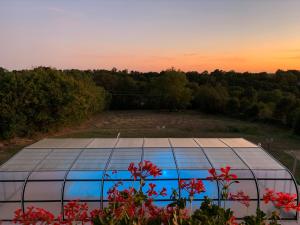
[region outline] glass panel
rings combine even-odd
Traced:
[[[179,170],[180,178],[183,179],[189,178],[190,180],[190,178],[205,179],[209,176],[211,175],[209,174],[208,170]]]
[[[258,199],[257,189],[256,185],[255,180],[239,180],[239,183],[235,183],[231,185],[228,192],[234,194],[241,191],[248,195],[250,198],[251,199]],[[222,185],[220,185],[220,192],[222,188]]]
[[[21,182],[0,182],[0,201],[8,201],[21,200],[22,191],[23,185],[25,183]]]
[[[268,169],[285,169],[277,162],[263,150],[260,148],[234,148],[234,149],[237,153],[247,164],[251,169],[263,169],[261,170]]]
[[[56,216],[57,215],[61,214],[61,202],[25,202],[24,207],[25,205],[25,208],[33,206],[35,207],[42,208],[50,212]]]
[[[114,150],[112,157],[109,163],[108,169],[111,170],[127,170],[130,163],[133,162],[136,164],[138,164],[141,160],[142,150],[141,148],[131,149],[126,148],[120,149],[120,148]]]
[[[175,155],[176,159],[179,169],[209,169],[212,167],[211,166],[205,155],[200,148],[174,148]]]
[[[113,148],[116,143],[117,139],[115,138],[96,138],[85,148],[111,148],[109,149]]]
[[[68,170],[71,166],[74,161],[79,154],[81,150],[79,149],[56,149],[52,151],[41,164],[39,164],[36,170]]]
[[[116,148],[141,148],[143,145],[143,138],[123,138],[119,139],[118,144],[117,142]]]
[[[254,177],[250,170],[248,169],[239,170],[237,169],[232,169],[231,168],[230,173],[237,175],[238,179],[245,179],[247,178],[254,179]],[[217,172],[220,173],[220,172],[221,171]]]
[[[216,138],[196,138],[195,141],[202,147],[229,147],[226,145],[218,139]]]
[[[106,171],[106,175],[105,173],[104,178],[106,180],[118,180],[129,179],[133,179],[133,177],[132,177],[130,172],[127,170],[117,170],[119,171],[112,170],[114,171]]]
[[[93,141],[93,139],[87,138],[74,138],[76,139],[70,138],[55,138],[51,139],[44,139],[40,141],[29,146],[31,148],[82,148],[86,147],[89,143]]]
[[[248,168],[233,151],[229,148],[203,148],[207,156],[215,168],[219,168],[229,166],[234,169],[246,169]]]
[[[150,147],[151,148],[167,148],[171,147],[169,142],[168,138],[145,138],[144,141],[144,147],[146,148]]]
[[[211,199],[218,199],[218,189],[217,182],[213,181],[210,181],[204,180],[202,181],[205,187],[205,192],[204,192],[200,194],[196,194],[194,195],[194,199],[204,199],[205,196],[209,197]],[[188,192],[186,190],[182,190],[181,195],[183,197],[188,198],[189,196]]]
[[[258,180],[258,182],[260,190],[260,193],[261,199],[265,193],[266,188],[274,190],[276,192],[282,192],[286,193],[295,194],[297,193],[295,185],[293,181],[294,180]]]
[[[85,149],[81,154],[72,167],[71,171],[72,170],[104,170],[112,150],[110,149]]]
[[[285,170],[253,170],[257,178],[261,178],[278,179],[292,179],[292,178],[289,172]]]
[[[258,146],[248,141],[243,138],[221,138],[223,139],[219,139],[222,141],[230,147],[256,147]]]
[[[103,172],[104,171],[70,171],[67,177],[67,180],[73,180],[71,179],[80,180],[102,180]]]
[[[196,142],[195,142],[193,138],[172,138],[168,139],[170,140],[172,147],[177,148],[177,147],[181,148],[179,147],[187,148],[191,147],[192,148],[199,147]]]
[[[18,180],[25,180],[27,177],[29,173],[30,172],[0,172],[0,181],[2,180],[6,181],[4,180],[11,180],[9,181]]]
[[[64,199],[67,200],[100,200],[101,192],[101,182],[99,181],[69,181],[65,183]]]
[[[164,170],[164,169],[160,172],[163,174],[154,178],[155,177],[151,177],[153,176],[147,178],[148,180],[157,179],[177,179],[178,181],[178,175],[177,170]]]
[[[29,180],[64,180],[64,177],[67,171],[46,171],[44,172],[34,172],[30,175]]]
[[[234,216],[238,218],[242,218],[246,216],[253,215],[257,214],[256,213],[257,205],[257,201],[250,201],[249,204],[250,204],[249,207],[247,207],[241,203],[237,201],[221,201],[221,205],[223,208],[225,203],[225,209],[229,208],[234,211]]]
[[[20,207],[21,209],[21,203],[0,203],[0,221],[3,220],[12,220],[14,218],[14,214],[15,210],[19,209]]]
[[[36,182],[30,181],[32,182],[28,182],[25,189],[25,194],[24,199],[27,200],[33,200],[31,201],[38,200],[60,200],[61,198],[61,194],[62,186],[63,182],[40,182]]]
[[[169,148],[144,148],[144,160],[148,160],[152,162],[156,165],[161,169],[176,169],[176,167],[174,159],[172,150]]]
[[[31,171],[46,157],[49,152],[51,152],[51,149],[24,149],[18,153],[12,158],[2,165],[1,170],[2,171]]]

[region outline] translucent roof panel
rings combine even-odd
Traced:
[[[238,156],[229,148],[203,148],[203,149],[213,166],[213,167],[218,169],[222,167],[229,166],[233,169],[246,169],[248,168]]]
[[[22,196],[22,192],[23,184],[25,183],[21,182],[1,182],[0,185],[0,201],[20,201]]]
[[[52,150],[50,149],[24,149],[7,162],[1,166],[0,171],[30,171],[34,169]]]
[[[179,169],[209,169],[212,167],[211,166],[205,155],[201,149],[199,148],[174,148],[174,151],[176,159],[178,166]]]
[[[103,148],[100,148],[96,149],[85,149],[80,155],[77,159],[72,166],[71,170],[104,170],[107,163],[110,155],[112,151],[112,149]]]
[[[166,148],[171,147],[170,144],[170,143],[168,138],[145,138],[144,141],[144,147],[149,147],[153,148],[157,147],[160,148],[158,147]]]
[[[143,146],[143,142],[145,141],[141,138],[123,138],[121,139],[120,139],[115,147],[118,148],[142,148]]]
[[[286,170],[281,170],[281,169],[279,170],[253,170],[254,173],[258,179],[292,179],[292,177],[290,173]]]
[[[284,169],[283,167],[262,149],[257,147],[258,148],[234,148],[234,150],[247,164],[251,169]]]
[[[228,146],[218,139],[216,138],[195,138],[195,141],[200,145],[198,146],[205,147],[228,147]]]
[[[27,183],[25,190],[24,200],[27,201],[33,201],[46,200],[44,201],[51,200],[61,200],[61,194],[63,182],[61,181],[55,181],[34,182],[32,181]]]
[[[141,162],[142,153],[142,149],[140,148],[116,148],[113,153],[111,158],[109,162],[108,170],[127,170],[130,163],[133,162],[137,165],[140,161]]]
[[[78,200],[76,199],[85,200],[100,200],[101,196],[101,184],[103,184],[99,181],[67,181],[65,185],[64,194],[64,200]]]
[[[191,147],[192,148],[199,147],[197,143],[191,138],[171,138],[169,139],[172,146],[172,147],[177,148],[184,147],[182,148],[187,148]]]
[[[41,162],[35,169],[36,171],[49,170],[68,170],[72,165],[76,158],[80,153],[83,150],[79,149],[54,149],[45,159],[41,161]]]
[[[162,169],[176,169],[176,165],[174,159],[173,153],[171,148],[144,148],[144,153],[143,158],[144,160],[148,160],[152,162]]]
[[[86,138],[75,138],[77,139],[69,138],[57,138],[55,139],[44,139],[40,141],[29,146],[27,147],[30,148],[83,148],[90,144],[94,139]]]
[[[244,147],[242,148],[246,147],[248,148],[249,147],[256,147],[258,146],[248,141],[243,138],[224,138],[220,139],[220,140],[230,147],[234,148],[235,147]]]
[[[119,140],[115,138],[98,138],[96,139],[95,139],[87,145],[87,148],[113,148],[117,142]]]

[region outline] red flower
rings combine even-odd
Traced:
[[[291,210],[300,211],[300,203],[298,206],[296,202],[297,196],[296,194],[291,194],[287,193],[279,192],[276,193],[274,190],[266,189],[266,193],[264,194],[263,199],[266,204],[270,202],[272,202],[276,208],[281,209],[283,209],[288,212],[289,211]]]
[[[156,197],[157,193],[154,189],[156,186],[156,184],[150,183],[149,185],[150,189],[145,193],[147,193],[149,197],[153,195],[155,195]]]
[[[190,197],[193,197],[195,193],[196,194],[200,194],[200,193],[205,191],[205,188],[203,182],[201,180],[193,178],[194,179],[192,179],[188,181],[180,180],[179,183],[180,188],[186,190],[189,194]]]
[[[221,172],[222,173],[218,175],[215,169],[216,168],[213,168],[207,171],[209,172],[211,176],[207,177],[208,180],[219,180],[228,181],[226,182],[237,179],[238,178],[236,174],[230,174],[231,167],[229,166],[225,166],[227,167],[220,168]]]
[[[151,176],[156,177],[162,174],[160,169],[155,165],[151,162],[146,160],[144,161],[139,163],[137,168],[132,161],[132,164],[131,162],[128,168],[128,171],[130,171],[135,180],[139,177],[139,178],[144,179],[147,177]]]
[[[239,192],[236,193],[238,194],[234,194],[230,193],[229,195],[229,199],[234,200],[239,202],[247,207],[251,206],[250,205],[250,200],[249,196],[244,193],[243,191],[239,191]]]
[[[167,195],[166,191],[167,193],[167,189],[165,188],[163,188],[159,194],[159,195],[164,196],[165,196]]]
[[[227,221],[227,225],[239,225],[236,220],[236,217],[232,216],[231,216],[229,220]]]
[[[54,223],[55,217],[53,214],[41,208],[36,208],[32,206],[31,207],[27,207],[26,211],[23,213],[22,209],[15,210],[14,223],[18,223],[26,225],[32,224],[36,224],[40,222],[43,222],[43,224],[50,224]]]

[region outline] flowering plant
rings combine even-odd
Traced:
[[[89,212],[88,205],[79,201],[72,201],[67,203],[64,207],[63,215],[56,216],[42,208],[28,207],[24,212],[20,209],[16,210],[14,221],[15,223],[27,225],[48,224],[56,225],[63,224],[69,225],[90,223],[96,225],[156,225],[234,225],[238,224],[232,210],[213,204],[211,200],[206,197],[198,210],[192,211],[192,203],[196,194],[205,193],[206,189],[201,179],[179,180],[179,190],[174,189],[171,196],[172,202],[163,207],[155,205],[155,198],[167,196],[168,190],[164,187],[158,190],[155,182],[149,183],[145,182],[147,178],[156,177],[160,176],[163,172],[155,165],[149,161],[144,161],[136,165],[132,162],[128,168],[135,183],[139,180],[139,185],[136,189],[133,185],[131,187],[121,190],[122,181],[118,181],[108,190],[107,206]],[[243,192],[231,193],[229,187],[237,182],[238,177],[230,172],[231,168],[228,166],[221,169],[219,175],[214,168],[209,170],[210,176],[206,180],[216,181],[222,184],[221,197],[226,200],[237,201],[246,207],[250,207],[250,197]],[[264,199],[265,203],[272,202],[277,209],[282,209],[288,211],[300,211],[300,206],[295,203],[296,196],[285,193],[277,193],[271,190],[267,190]],[[246,216],[240,224],[251,225],[266,225],[268,219],[270,219],[270,225],[278,224],[279,214],[275,213],[269,218],[261,211],[257,209],[257,216]],[[177,191],[184,191],[188,193],[188,198],[181,198]],[[187,200],[190,203],[191,209],[186,208]]]

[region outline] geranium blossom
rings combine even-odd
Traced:
[[[235,193],[237,194],[229,193],[229,199],[232,200],[237,201],[246,206],[247,207],[251,206],[250,205],[250,197],[242,191],[238,191],[240,192]]]
[[[270,189],[266,189],[266,193],[264,194],[263,199],[266,204],[270,202],[272,202],[276,208],[281,209],[283,209],[288,212],[289,211],[293,210],[298,211],[300,211],[300,203],[298,206],[297,203],[297,195],[295,194],[291,194],[287,193],[279,192],[276,193],[275,191]]]

